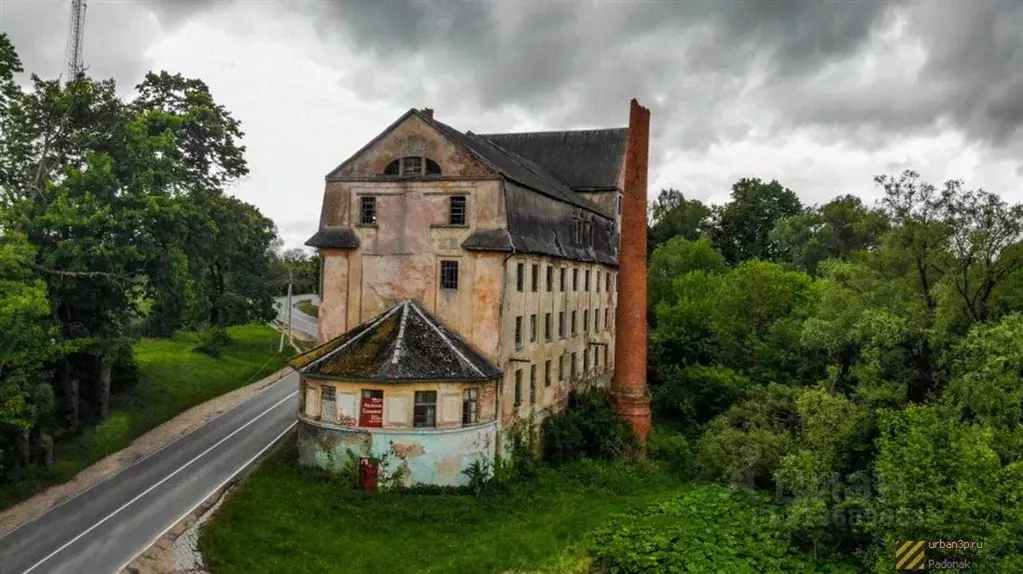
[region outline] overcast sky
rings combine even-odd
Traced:
[[[699,2],[673,1],[401,2],[393,0],[293,2],[186,0],[88,0],[84,55],[90,75],[115,78],[126,95],[149,69],[164,69],[203,79],[243,126],[251,175],[230,191],[274,219],[288,246],[300,246],[315,230],[325,175],[410,107],[433,107],[437,118],[457,128],[481,132],[626,126],[629,100],[634,97],[652,110],[650,195],[672,186],[690,197],[716,203],[727,200],[730,184],[741,177],[775,178],[798,193],[805,203],[820,203],[844,192],[875,201],[874,175],[914,168],[935,183],[957,177],[1016,202],[1023,201],[1023,0],[886,2],[788,1]],[[28,71],[52,78],[63,68],[71,0],[0,0],[0,30],[9,33]]]

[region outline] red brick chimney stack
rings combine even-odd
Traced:
[[[614,378],[611,389],[612,401],[616,412],[631,423],[637,434],[645,444],[651,430],[651,412],[646,380],[647,352],[647,193],[650,111],[633,99],[630,105],[630,116],[627,136],[619,259],[617,323]]]

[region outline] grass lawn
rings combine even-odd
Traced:
[[[298,310],[306,314],[314,317],[318,317],[318,306],[310,301],[308,300],[303,300],[298,302],[296,306]]]
[[[280,334],[267,325],[255,324],[228,328],[232,341],[218,360],[192,350],[197,344],[196,334],[182,332],[171,339],[142,338],[134,347],[134,354],[141,373],[141,381],[132,390],[111,396],[110,417],[99,426],[88,429],[70,441],[56,444],[55,463],[51,469],[32,467],[24,471],[14,470],[11,480],[0,487],[0,510],[30,496],[42,488],[65,481],[92,463],[129,445],[135,438],[193,406],[250,383],[283,367],[290,349],[285,346],[285,354],[276,355]]]
[[[302,572],[390,573],[409,572],[466,573],[572,570],[580,561],[577,545],[586,534],[612,514],[659,499],[677,490],[685,483],[659,466],[582,462],[555,470],[543,468],[536,479],[510,485],[507,491],[473,495],[384,492],[365,493],[343,487],[318,469],[298,468],[294,443],[278,451],[231,493],[204,530],[199,546],[213,573]]]

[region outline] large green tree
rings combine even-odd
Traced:
[[[712,236],[715,244],[730,263],[737,263],[751,259],[774,260],[777,256],[777,249],[772,242],[770,235],[778,220],[801,213],[803,207],[796,194],[775,180],[768,183],[756,178],[743,178],[733,184],[729,203],[715,209],[714,218],[716,223]]]
[[[847,258],[857,251],[872,249],[876,247],[881,236],[888,228],[887,217],[883,212],[865,207],[857,196],[845,195],[836,198],[820,206],[815,206],[802,213],[778,220],[769,237],[776,250],[778,260],[810,274],[816,274],[821,261],[831,258]]]

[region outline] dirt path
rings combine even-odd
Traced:
[[[67,482],[53,486],[14,506],[0,512],[0,534],[34,518],[126,467],[186,434],[256,394],[264,388],[284,377],[292,371],[290,367],[286,367],[259,381],[235,390],[196,406],[140,436],[126,448],[104,458],[80,472]]]

